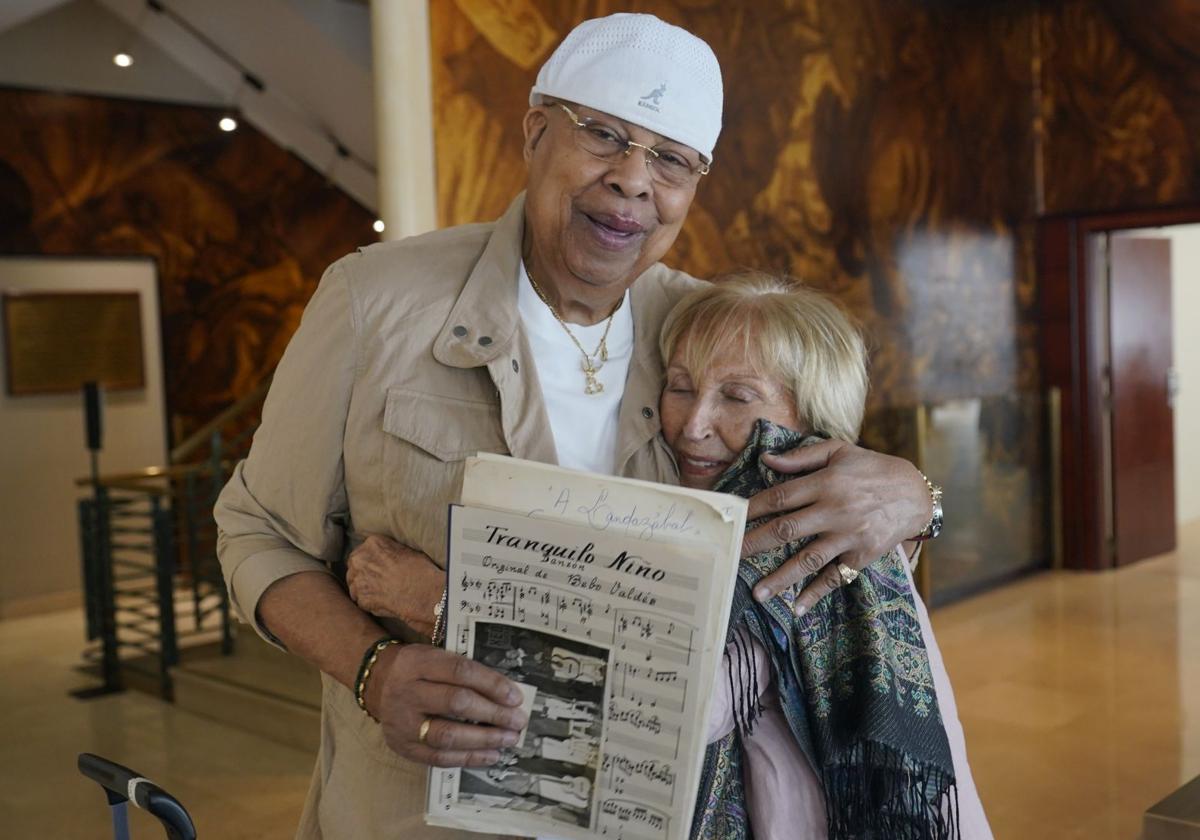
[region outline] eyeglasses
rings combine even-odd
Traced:
[[[621,130],[598,119],[579,116],[563,103],[555,102],[575,125],[574,134],[576,145],[582,150],[602,160],[615,161],[622,157],[628,157],[635,147],[644,150],[647,166],[654,180],[669,187],[683,187],[691,184],[710,171],[710,165],[702,161],[694,162],[677,149],[660,147],[653,148],[625,138]]]

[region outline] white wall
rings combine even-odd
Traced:
[[[1200,225],[1182,225],[1162,229],[1159,233],[1172,239],[1172,303],[1173,363],[1180,381],[1174,415],[1176,506],[1178,523],[1191,525],[1188,531],[1179,531],[1180,556],[1191,549],[1189,536],[1200,522],[1200,428],[1200,329],[1196,329],[1196,319],[1200,314]],[[1178,614],[1179,703],[1181,709],[1194,710],[1198,708],[1195,687],[1200,685],[1200,658],[1197,653],[1200,636],[1200,616],[1181,608]],[[1181,744],[1200,745],[1200,714],[1184,714],[1180,734]]]
[[[80,591],[80,557],[76,502],[81,493],[73,481],[89,474],[90,463],[85,441],[81,395],[73,394],[12,397],[0,386],[0,618],[78,603]],[[166,463],[166,433],[157,277],[154,263],[148,259],[93,260],[30,257],[26,258],[0,258],[0,291],[139,291],[141,301],[145,381],[145,389],[106,393],[100,471],[123,472]],[[0,371],[4,370],[4,342],[0,340]]]
[[[1200,313],[1200,225],[1185,225],[1167,228],[1161,232],[1172,238],[1173,354],[1180,387],[1175,406],[1176,507],[1178,522],[1183,523],[1200,519],[1200,330],[1195,326]]]

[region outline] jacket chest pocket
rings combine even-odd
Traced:
[[[383,464],[386,502],[396,538],[411,547],[422,551],[444,567],[446,550],[447,506],[458,500],[466,458],[481,452],[508,454],[501,424],[499,404],[460,399],[400,388],[387,390],[383,421],[384,441]]]

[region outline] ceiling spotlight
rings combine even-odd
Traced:
[[[134,62],[133,57],[127,53],[123,52],[118,52],[113,57],[113,63],[120,68],[129,68]]]
[[[385,222],[381,219],[377,219],[373,224],[373,228],[376,233],[383,233],[385,229]]]
[[[218,125],[221,130],[227,132],[234,132],[238,127],[238,122],[233,116],[225,115],[219,121]]]

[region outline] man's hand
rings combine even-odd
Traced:
[[[746,557],[809,535],[818,536],[799,553],[786,561],[755,588],[755,597],[762,602],[811,574],[817,573],[796,599],[796,614],[802,614],[843,583],[836,566],[841,562],[858,572],[906,539],[920,533],[932,514],[932,501],[923,477],[913,465],[900,458],[876,453],[842,441],[829,441],[764,459],[773,468],[783,473],[811,472],[758,493],[750,499],[749,520],[777,512],[783,514],[745,534],[741,556]]]
[[[446,582],[445,573],[425,555],[386,537],[371,535],[347,557],[347,582],[350,596],[361,609],[376,616],[397,618],[416,631],[428,636],[432,635],[434,623],[434,608],[442,597]]]
[[[512,743],[527,722],[516,685],[489,667],[428,645],[389,646],[381,651],[367,681],[365,701],[368,711],[382,723],[385,739],[391,748],[412,761],[443,766],[482,766],[496,763],[501,747]],[[383,629],[348,598],[344,588],[332,575],[321,572],[302,572],[276,580],[262,595],[257,612],[261,623],[291,650],[352,690],[363,653],[383,635]],[[431,720],[423,744],[418,737],[425,719]]]
[[[528,717],[520,708],[522,696],[514,683],[495,671],[466,657],[426,645],[391,646],[382,651],[368,680],[365,700],[369,712],[382,723],[385,740],[393,751],[414,762],[441,767],[476,767],[496,764],[500,758],[499,749],[515,745],[520,731],[528,724]],[[431,720],[423,743],[419,737],[425,719]]]

